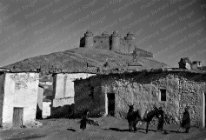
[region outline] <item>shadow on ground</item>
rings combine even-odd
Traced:
[[[130,132],[129,129],[124,129],[116,128],[110,127],[112,128],[107,128],[103,130],[109,130],[121,132]],[[181,132],[177,130],[165,130],[161,133],[163,134],[178,133],[184,133],[186,132]],[[137,129],[136,133],[137,132],[145,133],[146,135],[146,130],[143,128],[137,128]],[[152,132],[151,131],[153,132],[157,132],[157,130],[151,129],[149,129],[148,132]]]
[[[28,140],[40,138],[46,137],[46,135],[31,135],[29,136],[25,136],[23,137],[11,138],[5,140]]]
[[[103,129],[105,130],[109,130],[121,132],[130,132],[129,129],[125,129],[113,128],[109,128],[107,129]],[[142,131],[140,131],[145,129],[139,129],[135,132],[147,133]]]
[[[69,131],[76,132],[76,130],[71,128],[66,129]]]

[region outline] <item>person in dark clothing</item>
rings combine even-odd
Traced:
[[[88,110],[85,110],[85,111],[80,122],[80,129],[84,130],[85,128],[86,130],[86,126],[88,114]]]
[[[159,107],[158,112],[159,116],[158,117],[158,123],[157,130],[163,131],[164,121],[165,114],[162,108],[163,107]]]
[[[87,123],[90,124],[98,126],[100,125],[96,122],[90,119],[88,119],[88,116],[89,112],[90,111],[86,110],[85,111],[82,118],[80,122],[80,129],[85,130],[86,128]]]
[[[129,105],[129,110],[127,114],[127,118],[129,126],[129,131],[132,131],[132,129],[134,125],[134,118],[133,117],[134,113],[134,109],[132,104],[130,107]],[[136,127],[135,125],[134,131],[136,131]]]
[[[181,123],[181,127],[184,128],[186,133],[189,133],[190,125],[190,120],[189,107],[186,107],[184,112],[183,115]]]

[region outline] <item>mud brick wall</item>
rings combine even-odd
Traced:
[[[94,48],[97,48],[110,50],[110,46],[111,42],[110,44],[110,38],[108,37],[95,36],[94,39]]]
[[[158,74],[142,74],[126,76],[124,78],[120,78],[110,77],[108,81],[108,79],[103,80],[103,87],[106,88],[108,93],[114,93],[116,94],[115,103],[116,101],[115,110],[115,115],[116,117],[125,118],[128,111],[128,105],[134,104],[134,108],[140,110],[142,116],[143,116],[146,110],[151,110],[154,105],[158,107],[161,106],[163,107],[167,114],[173,116],[174,120],[178,121],[179,109],[178,83],[178,78],[173,76],[174,75]],[[159,99],[160,89],[166,89],[167,95],[166,94],[167,101],[160,101]]]
[[[90,102],[90,106],[98,112],[95,113],[105,112],[105,98],[105,94],[110,93],[115,93],[115,116],[119,118],[125,118],[128,111],[130,105],[134,104],[134,110],[139,109],[143,117],[146,110],[151,110],[154,105],[158,107],[162,106],[166,114],[171,117],[171,122],[180,124],[179,123],[182,117],[185,106],[190,106],[190,112],[192,123],[192,125],[199,126],[201,125],[203,114],[203,101],[202,99],[203,95],[206,91],[206,76],[199,74],[193,74],[185,72],[162,72],[158,73],[146,72],[141,73],[125,74],[101,76],[93,77],[89,79],[85,80],[81,80],[77,82],[75,90],[79,94],[76,97],[76,105],[79,104],[82,106],[88,105],[88,102]],[[92,84],[95,88],[95,97],[92,101],[88,96],[91,92],[89,86],[91,86]],[[161,89],[166,90],[166,101],[161,101],[160,97],[161,93]],[[101,101],[101,106],[94,104]]]
[[[190,107],[190,111],[191,121],[192,125],[199,126],[201,125],[203,117],[203,94],[205,94],[206,93],[205,77],[199,76],[189,76],[189,75],[186,77],[181,77],[180,82],[180,115],[181,113],[181,116],[184,111],[185,106],[189,106]]]
[[[74,110],[75,116],[81,116],[82,114],[86,109],[89,110],[90,116],[100,116],[104,113],[105,107],[104,101],[105,98],[103,92],[102,93],[101,83],[99,79],[95,79],[95,78],[92,80],[86,80],[75,82],[75,96],[74,101],[75,99]]]

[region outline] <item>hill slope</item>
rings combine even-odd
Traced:
[[[26,59],[15,63],[4,67],[12,71],[39,71],[43,74],[48,74],[62,72],[91,72],[96,73],[99,69],[101,72],[101,69],[121,71],[126,71],[130,69],[138,70],[147,69],[161,68],[166,66],[165,64],[157,61],[152,58],[142,57],[135,57],[132,55],[125,55],[114,52],[109,50],[101,49],[76,48],[74,49],[64,51],[52,53],[47,55],[43,55]]]

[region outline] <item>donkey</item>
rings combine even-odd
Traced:
[[[149,125],[152,120],[154,117],[159,118],[159,115],[161,115],[160,112],[157,107],[153,107],[153,109],[147,113],[146,112],[144,116],[142,119],[139,111],[140,110],[133,111],[132,115],[131,116],[131,121],[133,125],[135,132],[136,130],[136,125],[139,121],[146,122],[146,133],[148,133],[148,131]]]
[[[133,106],[130,106],[130,107],[129,111],[127,115],[127,119],[129,124],[129,131],[132,131],[132,127],[133,128],[135,132],[137,130],[136,126],[138,122],[142,120],[140,115],[139,110],[133,111]]]
[[[143,121],[147,122],[146,123],[146,133],[148,133],[148,130],[150,123],[154,117],[159,118],[160,113],[157,107],[154,106],[152,110],[148,112],[144,118],[143,117]]]

